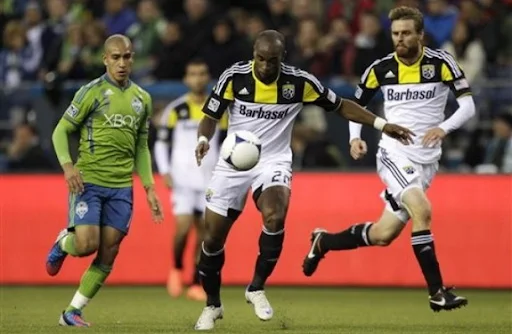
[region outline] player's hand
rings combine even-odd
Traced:
[[[402,144],[407,145],[412,144],[413,142],[412,137],[416,135],[410,130],[404,127],[395,124],[389,123],[387,123],[384,127],[382,131],[387,135],[401,142]]]
[[[166,185],[169,189],[172,189],[173,187],[173,179],[171,175],[169,174],[165,174],[164,177],[164,181]]]
[[[161,204],[159,199],[153,187],[149,187],[146,191],[148,205],[151,211],[153,219],[155,223],[161,223],[163,220],[163,212]]]
[[[422,143],[424,147],[433,147],[437,145],[439,143],[446,137],[446,133],[443,129],[439,128],[434,128],[429,130],[428,130],[424,137],[423,138]]]
[[[204,157],[207,153],[209,149],[209,143],[205,142],[199,142],[196,148],[195,153],[198,166],[201,166],[201,162]]]
[[[65,178],[68,186],[69,191],[74,194],[79,194],[83,193],[84,189],[83,181],[81,173],[72,163],[67,163],[62,166],[64,173]]]
[[[358,160],[362,158],[366,155],[367,151],[367,145],[365,141],[361,139],[357,138],[354,138],[350,143],[350,154],[354,160]]]

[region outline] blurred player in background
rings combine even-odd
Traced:
[[[149,94],[129,79],[133,60],[133,49],[130,40],[122,35],[113,35],[106,40],[104,48],[104,63],[106,67],[106,74],[84,86],[76,93],[73,100],[55,129],[52,138],[55,150],[63,170],[70,191],[69,202],[69,226],[61,231],[48,256],[46,266],[48,273],[53,276],[59,272],[67,255],[82,257],[96,253],[96,257],[91,265],[83,275],[78,289],[69,305],[62,313],[58,324],[65,326],[89,327],[82,317],[82,310],[97,293],[110,273],[121,243],[128,232],[133,212],[133,170],[137,170],[145,189],[148,203],[155,221],[159,222],[163,219],[161,207],[153,185],[151,158],[148,146],[148,128],[152,110],[152,102]],[[68,135],[77,130],[80,134],[79,157],[74,166],[70,156],[68,142]]]
[[[312,103],[351,120],[374,126],[405,143],[410,139],[411,134],[407,129],[388,123],[350,101],[341,99],[332,91],[326,88],[312,75],[282,62],[285,52],[285,39],[278,31],[269,30],[259,33],[254,45],[254,60],[235,64],[223,72],[203,109],[206,115],[200,123],[196,153],[199,165],[208,151],[210,141],[221,118],[230,105],[228,131],[248,130],[259,137],[262,143],[260,162],[251,170],[243,172],[236,171],[220,158],[207,191],[207,202],[205,214],[205,235],[199,265],[202,284],[207,296],[206,305],[195,326],[196,330],[208,330],[214,328],[215,321],[224,315],[220,297],[221,273],[225,258],[224,245],[230,229],[245,205],[248,189],[252,188],[253,198],[262,215],[263,227],[259,240],[259,254],[256,262],[254,276],[245,293],[246,300],[253,305],[256,316],[262,320],[270,320],[273,315],[273,310],[265,294],[264,285],[275,268],[283,247],[285,222],[290,196],[292,155],[290,145],[293,124],[304,103]]]
[[[434,311],[455,309],[467,304],[466,298],[457,296],[444,286],[435,250],[434,241],[431,231],[431,205],[425,193],[436,174],[441,153],[441,144],[446,135],[461,126],[475,114],[475,107],[469,85],[462,70],[451,55],[444,51],[421,46],[423,35],[423,16],[416,8],[400,7],[390,11],[391,29],[395,52],[374,62],[365,72],[356,91],[356,101],[365,107],[380,87],[384,96],[384,112],[388,120],[409,128],[417,135],[412,145],[405,146],[384,136],[380,141],[377,156],[377,167],[379,175],[387,188],[382,194],[386,207],[378,222],[357,224],[342,232],[331,234],[319,228],[312,232],[312,245],[303,265],[304,273],[308,276],[313,274],[324,255],[331,250],[345,250],[368,246],[387,246],[400,234],[408,220],[412,218],[412,246],[428,286],[430,306]],[[367,144],[360,138],[361,126],[350,122],[350,137],[351,155],[356,160],[361,158],[367,153]],[[456,95],[460,108],[449,118],[444,121],[444,111],[450,90]]]
[[[200,284],[199,275],[196,265],[200,251],[204,227],[203,215],[206,202],[205,193],[207,185],[217,161],[220,141],[224,139],[227,126],[227,117],[223,117],[220,126],[221,132],[217,131],[212,142],[212,154],[205,159],[199,168],[192,153],[197,142],[197,131],[199,123],[203,116],[202,109],[208,95],[207,87],[210,80],[208,65],[203,60],[195,60],[187,63],[184,81],[190,92],[171,102],[165,109],[161,119],[161,127],[158,132],[158,138],[155,144],[155,156],[159,171],[172,193],[171,203],[176,222],[176,227],[173,245],[174,265],[170,271],[167,286],[169,294],[173,297],[177,297],[183,293],[183,256],[190,230],[193,225],[196,229],[196,246],[193,276],[192,283],[187,292],[187,297],[196,300],[206,300],[206,296]],[[171,146],[171,154],[169,158],[169,150]]]

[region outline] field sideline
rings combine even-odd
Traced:
[[[223,288],[223,299],[225,310],[225,318],[217,322],[216,333],[264,333],[268,332],[299,333],[462,333],[512,333],[512,290],[491,291],[483,290],[457,290],[460,294],[469,298],[469,306],[452,312],[434,313],[429,309],[424,289],[385,289],[269,287],[267,293],[275,311],[274,319],[269,322],[260,322],[255,316],[251,307],[244,302],[244,287]],[[202,303],[192,302],[183,298],[175,300],[169,298],[163,287],[110,287],[106,286],[85,310],[85,318],[93,324],[92,328],[86,329],[86,333],[194,333],[193,326],[203,307]],[[57,325],[59,314],[69,301],[74,291],[74,287],[26,287],[0,286],[0,333],[78,333],[77,329],[63,328]]]

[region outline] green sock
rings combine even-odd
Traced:
[[[74,233],[70,233],[60,240],[60,246],[63,251],[72,256],[77,256],[79,255],[75,248],[75,237],[76,237]]]
[[[77,309],[80,310],[85,307],[88,303],[96,294],[99,290],[110,273],[112,267],[103,265],[96,262],[96,259],[93,263],[84,274],[81,279],[79,288],[72,300],[65,312]]]

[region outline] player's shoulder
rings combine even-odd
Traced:
[[[309,72],[300,68],[283,62],[281,65],[281,75],[284,75],[288,81],[295,82],[307,82],[316,86],[320,88],[322,86],[320,82],[316,77],[316,76]]]
[[[390,64],[392,64],[396,63],[395,53],[394,52],[386,55],[373,61],[367,68],[365,72],[368,72],[373,69],[374,70],[378,71],[380,69],[389,67]]]
[[[252,65],[251,61],[246,60],[248,61],[239,61],[233,64],[227,68],[225,70],[221,75],[221,77],[225,76],[230,77],[237,75],[244,74],[248,74],[252,72]]]
[[[173,100],[167,104],[164,110],[164,113],[168,113],[174,110],[180,109],[182,107],[186,107],[187,105],[188,100],[187,98],[187,94],[185,94]]]
[[[424,57],[431,59],[434,61],[445,62],[455,62],[455,59],[453,55],[447,51],[443,49],[437,49],[426,47],[424,47]]]
[[[145,101],[151,101],[151,96],[149,92],[136,83],[132,81],[131,82],[130,84],[134,87],[133,88],[136,94],[140,94]]]

